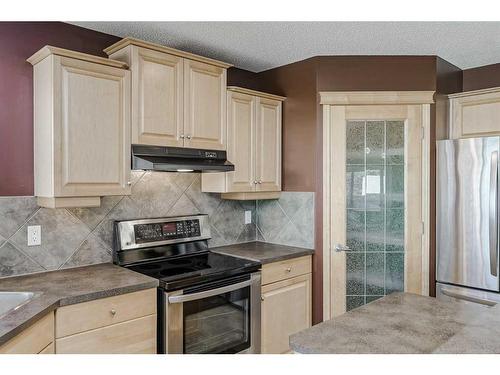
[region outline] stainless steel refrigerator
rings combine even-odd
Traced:
[[[449,298],[491,306],[500,301],[499,276],[499,249],[498,170],[500,137],[469,138],[465,139],[437,141],[437,199],[436,206],[437,212],[436,243],[437,257],[436,272],[437,286],[436,290],[438,298]]]

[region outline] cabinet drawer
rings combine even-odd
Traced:
[[[81,333],[58,339],[56,339],[56,353],[59,354],[156,354],[156,329],[157,321],[156,314],[148,316]]]
[[[156,289],[150,289],[111,297],[62,307],[56,311],[56,339],[77,333],[86,331],[118,323],[156,313]]]
[[[47,315],[19,334],[0,347],[0,353],[5,354],[37,354],[54,341],[54,315],[52,312]]]
[[[305,256],[303,257],[286,260],[263,265],[262,270],[262,285],[263,285],[309,273],[311,273],[311,256]]]

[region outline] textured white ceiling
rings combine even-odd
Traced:
[[[320,55],[437,55],[463,69],[495,63],[500,63],[500,22],[76,22],[77,25],[122,37],[130,36],[229,62],[238,67],[257,72]]]

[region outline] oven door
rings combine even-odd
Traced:
[[[164,301],[166,314],[165,348],[167,353],[201,354],[216,353],[260,353],[260,271],[249,275],[245,275],[217,281],[166,294]]]

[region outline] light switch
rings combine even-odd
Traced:
[[[248,210],[246,210],[245,213],[245,224],[251,224],[252,222],[252,211]]]
[[[36,225],[34,226],[28,226],[27,229],[27,237],[28,246],[36,246],[41,245],[41,227],[40,225]]]

